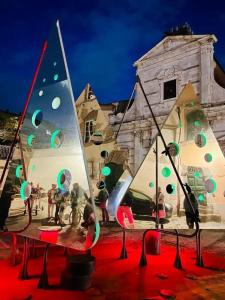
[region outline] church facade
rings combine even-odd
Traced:
[[[177,34],[166,36],[156,45],[134,63],[136,69],[136,73],[140,78],[149,102],[151,105],[159,126],[163,123],[171,110],[180,93],[185,85],[190,82],[194,88],[196,94],[200,97],[202,106],[217,139],[224,153],[225,153],[225,72],[216,59],[214,55],[214,45],[217,41],[216,35],[196,35],[192,34],[182,35]],[[156,129],[148,106],[138,84],[136,84],[134,101],[127,111],[125,116],[117,138],[117,142],[122,149],[126,149],[129,154],[129,163],[131,170],[135,173],[146,155],[156,133]],[[116,134],[122,120],[123,112],[117,114],[113,113],[109,115],[109,120]]]

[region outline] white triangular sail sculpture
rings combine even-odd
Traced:
[[[50,34],[44,55],[39,70],[20,133],[23,150],[25,173],[20,179],[20,186],[13,186],[17,191],[11,204],[9,215],[18,201],[24,204],[29,197],[32,210],[32,222],[24,234],[33,238],[50,240],[54,234],[53,242],[65,246],[83,250],[92,246],[98,240],[99,228],[95,213],[95,205],[92,199],[83,148],[70,79],[58,21]],[[18,214],[8,227],[10,231],[21,230],[27,225],[24,221],[25,216]],[[74,183],[78,183],[79,188],[76,184],[77,199],[72,198],[71,193]],[[89,221],[84,218],[89,214]],[[50,191],[53,185],[53,192]],[[44,231],[48,231],[47,236]],[[86,213],[84,216],[84,208]]]
[[[185,86],[168,117],[162,126],[161,130],[166,143],[169,147],[176,167],[183,183],[188,183],[195,195],[198,202],[201,222],[199,228],[225,228],[225,199],[224,195],[225,185],[225,159],[218,143],[204,113],[199,100],[190,83]],[[156,193],[156,156],[154,152],[156,146],[154,142],[135,176],[129,188],[133,196],[132,212],[135,219],[134,224],[136,229],[155,227],[152,216],[153,201]],[[184,195],[172,167],[168,157],[163,153],[164,149],[161,139],[158,136],[158,184],[161,188],[164,196],[164,209],[166,214],[161,221],[165,223],[164,228],[183,229],[188,228],[186,223],[185,214],[183,208]]]

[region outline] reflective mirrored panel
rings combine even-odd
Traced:
[[[125,195],[118,212],[120,220],[123,220],[118,222],[127,228],[132,227],[125,225],[133,221],[133,227],[136,229],[154,228],[156,219],[156,190],[157,186],[156,175],[156,168],[158,168],[158,200],[159,222],[164,228],[181,229],[193,228],[194,224],[194,220],[192,210],[189,203],[185,197],[183,191],[168,157],[167,153],[169,151],[177,171],[188,194],[194,209],[200,220],[200,228],[210,228],[214,229],[225,228],[225,198],[224,194],[225,172],[225,160],[222,152],[201,106],[200,101],[194,92],[192,85],[188,84],[183,90],[165,122],[164,123],[161,130],[167,146],[167,152],[164,146],[160,137],[157,138],[158,143],[154,142],[133,180],[128,191]]]
[[[100,105],[91,86],[88,83],[76,102],[76,106],[81,133],[83,139],[85,156],[86,156],[88,165],[88,170],[91,180],[92,187],[94,192],[96,206],[96,210],[101,226],[111,226],[116,225],[115,215],[108,211],[107,205],[111,198],[111,194],[115,187],[118,181],[125,171],[129,172],[128,162],[128,155],[127,151],[121,149],[117,143],[115,133],[109,123],[109,112],[106,107],[108,106]],[[119,201],[115,199],[116,203]]]
[[[90,188],[83,148],[83,144],[80,134],[71,86],[66,64],[58,22],[49,38],[44,55],[22,127],[20,133],[23,161],[18,160],[16,165],[10,167],[9,176],[13,172],[13,180],[10,211],[6,224],[9,230],[21,230],[27,225],[27,219],[26,202],[30,202],[32,220],[28,228],[22,233],[26,236],[47,241],[54,236],[54,243],[77,249],[86,249],[90,247],[98,240],[99,228],[95,212],[95,206]],[[5,185],[1,200],[4,201],[4,191],[8,185]],[[13,192],[16,185],[17,190]]]

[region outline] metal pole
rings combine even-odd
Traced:
[[[176,256],[175,258],[174,267],[181,270],[182,269],[182,265],[180,256],[180,252],[179,239],[179,234],[178,230],[175,230],[176,234]]]
[[[29,251],[29,239],[26,237],[24,237],[24,246],[23,253],[22,268],[19,274],[19,279],[24,280],[29,278],[28,273],[28,267]]]
[[[45,51],[47,48],[47,42],[45,41],[43,46],[42,49],[40,57],[38,63],[30,88],[28,92],[28,95],[25,103],[21,117],[19,119],[18,125],[15,133],[13,141],[10,148],[9,154],[8,154],[6,162],[0,179],[0,187],[4,179],[7,168],[8,168],[9,162],[13,153],[14,148],[16,144],[20,128],[23,122],[28,106],[33,90],[34,86],[35,85],[39,70],[44,56]]]
[[[196,252],[197,256],[196,259],[196,265],[200,267],[204,267],[204,265],[201,252],[201,231],[202,231],[200,228],[199,230],[196,237]]]
[[[128,257],[126,247],[126,232],[124,227],[123,229],[123,233],[122,244],[122,248],[120,256],[120,259],[126,259]]]
[[[138,82],[143,94],[147,104],[149,108],[153,119],[159,135],[162,141],[165,151],[166,155],[168,155],[169,159],[174,171],[182,189],[184,194],[187,199],[194,214],[195,214],[195,211],[193,206],[185,189],[182,182],[178,172],[177,171],[175,165],[171,156],[164,138],[157,122],[154,114],[148,100],[143,87],[140,79],[138,75],[137,76],[137,82]],[[199,224],[198,224],[197,220],[195,220],[196,228],[197,229],[199,228]]]
[[[158,195],[159,197],[158,192],[158,134],[156,137],[156,229],[160,228],[159,227],[159,216],[158,201]]]
[[[47,266],[47,262],[48,250],[50,246],[50,245],[48,242],[47,244],[44,251],[43,265],[43,269],[39,280],[38,287],[38,288],[43,289],[47,289],[49,286],[48,279]]]

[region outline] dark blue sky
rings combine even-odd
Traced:
[[[87,82],[91,84],[96,95],[101,103],[106,103],[129,98],[134,83],[135,71],[132,65],[134,61],[144,54],[162,38],[163,32],[174,26],[188,22],[196,34],[214,33],[218,39],[216,47],[216,56],[222,65],[225,66],[225,0],[208,1],[178,0],[151,0],[147,1],[135,0],[92,0],[50,1],[4,0],[0,0],[0,108],[18,112],[22,109],[33,75],[44,39],[46,39],[51,28],[56,19],[60,20],[62,34],[75,97],[80,94]]]

